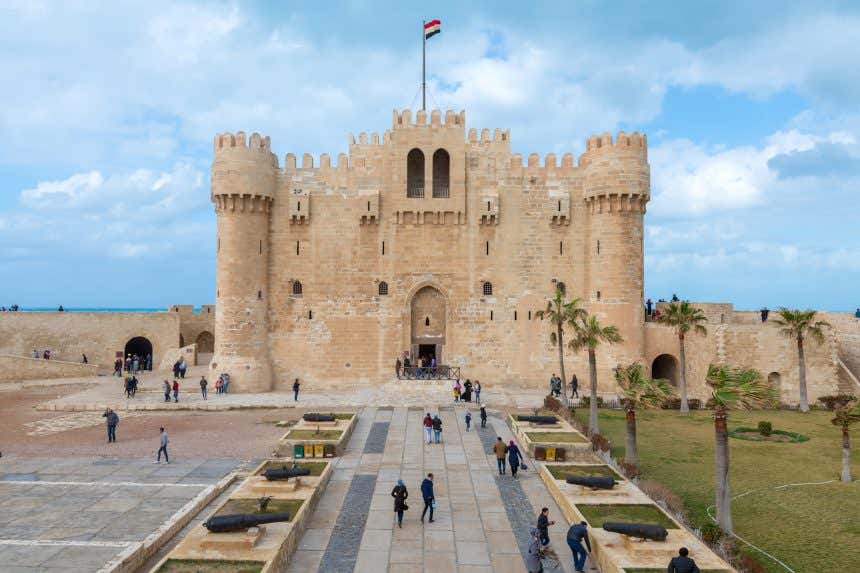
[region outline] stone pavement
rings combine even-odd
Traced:
[[[464,405],[453,406],[448,401],[428,407],[372,407],[363,409],[344,456],[337,460],[332,480],[309,522],[287,571],[294,573],[317,571],[321,573],[382,572],[521,572],[525,570],[521,545],[534,525],[540,508],[546,506],[557,523],[550,528],[552,541],[563,565],[557,572],[572,570],[570,553],[564,540],[568,525],[528,459],[529,470],[521,473],[518,479],[497,474],[495,458],[487,449],[499,434],[506,441],[514,438],[500,417],[491,416],[491,426],[481,432],[476,410],[471,431],[465,432]],[[419,522],[423,505],[419,484],[428,472],[433,472],[437,506],[434,524]],[[424,445],[422,419],[426,411],[439,412],[443,422],[443,444]],[[402,529],[396,526],[391,491],[399,478],[404,480],[410,495]]]
[[[239,465],[239,459],[182,459],[170,464],[152,465],[152,459],[94,458],[25,458],[5,455],[0,461],[0,571],[27,573],[42,571],[95,572],[131,545],[138,543],[167,521],[202,490],[215,483]]]

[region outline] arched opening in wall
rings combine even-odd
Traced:
[[[378,288],[378,292],[379,296],[384,296],[388,295],[388,284],[383,281],[379,283]]]
[[[179,347],[181,348],[185,346],[185,342],[184,337],[181,333],[179,336]]]
[[[438,290],[431,286],[424,286],[413,295],[410,305],[411,342],[413,362],[418,362],[423,358],[429,360],[435,358],[438,364],[442,363],[442,352],[445,342],[446,330],[446,301],[444,295]]]
[[[196,339],[197,353],[197,364],[208,364],[211,360],[214,353],[214,335],[208,331],[204,331],[199,333]]]
[[[130,355],[139,357],[141,363],[146,363],[148,355],[152,357],[152,364],[157,364],[155,358],[152,354],[153,349],[150,341],[144,337],[134,337],[125,344],[124,350],[124,354],[127,358]]]
[[[433,156],[433,198],[448,198],[450,193],[449,189],[450,179],[450,158],[448,152],[443,149],[437,149]]]
[[[564,282],[558,282],[556,285],[556,289],[561,292],[562,295],[566,295],[566,286]]]
[[[488,281],[483,283],[482,291],[484,296],[492,296],[493,294],[493,286],[491,282]]]
[[[407,197],[412,198],[424,198],[425,161],[423,152],[417,148],[413,148],[408,154],[407,159]]]
[[[292,292],[293,296],[302,296],[303,292],[303,286],[301,282],[299,281],[294,281],[292,285]]]
[[[781,390],[782,392],[781,383],[781,376],[779,372],[774,371],[768,374],[768,382],[770,386],[774,389],[778,399],[781,398]]]
[[[655,358],[652,364],[652,378],[657,379],[664,379],[674,386],[678,387],[678,363],[674,356],[667,354],[661,354]]]

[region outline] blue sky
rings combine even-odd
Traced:
[[[428,43],[429,105],[466,110],[469,126],[510,128],[515,152],[581,152],[588,134],[636,129],[648,133],[653,195],[646,218],[646,295],[655,299],[676,293],[692,300],[731,301],[741,308],[791,306],[850,311],[860,305],[860,192],[860,4],[853,2],[698,2],[446,3],[164,2],[51,2],[10,0],[0,3],[0,66],[5,82],[0,99],[0,305],[138,307],[214,301],[214,216],[207,193],[213,134],[226,130],[268,133],[277,154],[346,152],[347,134],[387,129],[393,108],[415,107],[420,70],[420,19],[441,18],[443,32]]]

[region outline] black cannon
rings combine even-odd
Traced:
[[[203,524],[210,532],[217,533],[241,531],[267,523],[282,522],[290,521],[290,515],[287,511],[282,513],[260,514],[235,514],[211,517]]]
[[[268,481],[285,480],[292,478],[310,475],[311,471],[309,468],[305,468],[294,465],[291,467],[284,466],[280,469],[268,469],[262,474]]]
[[[528,422],[538,424],[556,424],[558,421],[557,417],[553,416],[543,416],[517,415],[517,421],[524,422]]]
[[[334,414],[308,413],[303,414],[303,419],[307,422],[335,422],[336,418]]]
[[[616,481],[611,477],[596,476],[592,477],[569,476],[565,479],[567,483],[595,489],[613,489]]]
[[[618,522],[603,522],[603,530],[618,533],[633,537],[656,541],[664,541],[668,535],[668,531],[662,526],[657,524]]]

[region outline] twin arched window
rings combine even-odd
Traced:
[[[424,154],[419,148],[413,148],[407,155],[407,198],[423,198],[425,194],[425,159]],[[433,155],[432,176],[432,198],[448,198],[450,194],[450,157],[447,151],[440,148],[435,151]]]

